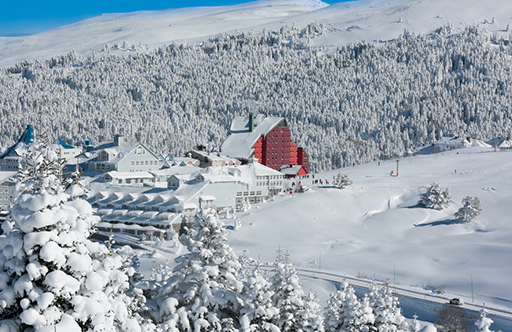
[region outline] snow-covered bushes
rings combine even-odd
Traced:
[[[333,181],[333,185],[341,189],[343,189],[353,183],[351,179],[349,178],[347,174],[344,174],[340,173],[336,175]]]
[[[451,200],[449,189],[442,190],[439,184],[435,183],[432,183],[425,193],[422,194],[420,199],[417,204],[422,207],[438,210],[442,210],[448,206]]]
[[[477,197],[465,196],[462,201],[462,207],[455,213],[455,217],[462,223],[468,223],[472,221],[480,214],[482,209],[481,206],[480,199]]]
[[[82,198],[83,191],[79,185],[66,183],[62,178],[62,163],[54,152],[38,141],[30,144],[23,162],[24,167],[19,176],[18,188],[20,193],[15,202],[8,219],[2,225],[4,233],[0,238],[0,311],[0,329],[11,325],[16,330],[65,331],[106,330],[139,331],[140,326],[131,305],[132,299],[124,293],[130,289],[128,274],[124,272],[121,255],[112,255],[104,245],[87,240],[98,220],[93,214],[91,205]]]

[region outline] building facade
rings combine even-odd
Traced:
[[[247,117],[236,117],[231,125],[228,136],[222,145],[221,152],[227,156],[247,161],[250,158],[256,158],[262,164],[276,170],[286,167],[301,165],[305,173],[309,173],[309,157],[302,147],[297,147],[291,138],[291,133],[285,118],[281,117],[270,117],[259,114],[257,115],[251,114]]]
[[[141,143],[135,142],[125,142],[123,135],[116,135],[113,142],[101,145],[92,151],[96,153],[95,157],[88,162],[88,170],[106,172],[112,171],[123,172],[150,172],[160,169],[161,163],[158,156]]]

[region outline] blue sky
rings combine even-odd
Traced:
[[[130,12],[144,10],[156,10],[174,8],[202,6],[231,5],[239,3],[249,2],[249,0],[158,0],[127,0],[123,1],[115,0],[53,0],[49,1],[39,0],[0,0],[0,36],[11,36],[22,35],[40,32],[95,16],[103,13]],[[331,4],[346,1],[348,0],[324,0],[324,2]]]

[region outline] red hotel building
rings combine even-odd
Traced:
[[[285,118],[281,117],[272,117],[259,114],[251,114],[247,117],[235,117],[230,127],[228,136],[222,145],[221,150],[222,154],[239,159],[243,161],[253,157],[258,159],[261,164],[284,173],[289,177],[298,176],[308,174],[309,170],[309,158],[304,149],[295,145],[291,138],[291,134]]]

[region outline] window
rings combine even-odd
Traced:
[[[237,192],[236,196],[242,196],[242,192]]]

